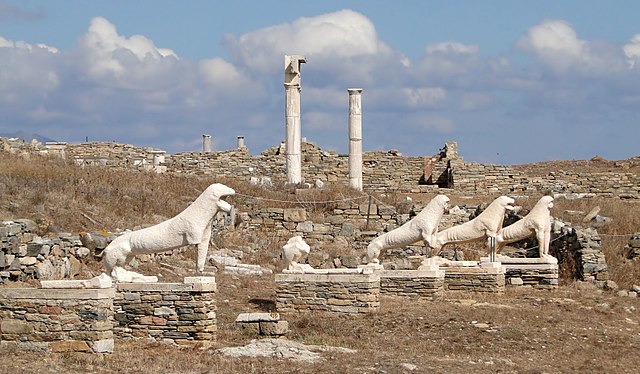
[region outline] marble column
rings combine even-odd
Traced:
[[[349,100],[349,120],[348,118],[349,134],[349,186],[360,191],[363,189],[362,176],[362,119],[361,96],[362,88],[348,88]]]
[[[301,89],[300,76],[300,65],[306,62],[304,57],[297,55],[285,55],[284,68],[285,108],[285,129],[286,133],[285,142],[285,147],[287,178],[287,184],[298,184],[302,182],[301,163],[301,135],[300,112],[300,93]]]
[[[202,152],[205,153],[211,153],[212,151],[212,139],[211,135],[205,134],[202,135],[203,139],[203,148]]]
[[[244,141],[244,136],[237,136],[237,149],[240,150],[245,149],[246,147]]]

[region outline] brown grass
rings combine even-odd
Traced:
[[[0,373],[31,372],[108,373],[403,373],[403,364],[415,364],[419,373],[513,373],[636,372],[640,362],[640,308],[639,299],[622,298],[576,282],[552,291],[508,290],[502,295],[446,292],[436,301],[383,296],[379,313],[366,316],[331,316],[315,314],[283,314],[292,329],[289,338],[309,344],[326,344],[356,349],[358,354],[324,353],[325,361],[315,364],[304,364],[276,358],[227,358],[211,350],[176,349],[153,343],[118,341],[113,355],[46,354],[0,349]],[[0,152],[0,219],[30,218],[39,222],[43,230],[86,231],[101,229],[130,228],[173,216],[189,204],[209,183],[222,181],[242,194],[234,198],[234,206],[290,207],[299,205],[281,202],[296,196],[310,209],[314,218],[332,210],[335,203],[311,204],[310,201],[327,201],[362,195],[345,187],[297,192],[292,188],[275,191],[230,180],[77,167],[57,161],[39,160],[34,163]],[[612,278],[622,286],[640,283],[640,263],[623,258],[622,249],[628,240],[623,234],[639,231],[640,203],[610,198],[598,198],[572,201],[557,200],[553,215],[575,225],[581,225],[582,215],[569,215],[568,210],[590,211],[596,204],[601,207],[601,215],[613,218],[613,223],[598,230],[602,237]],[[273,275],[258,277],[238,277],[221,274],[216,278],[219,286],[217,347],[241,345],[254,338],[236,328],[233,321],[239,312],[273,311],[276,289]],[[279,251],[283,239],[267,232],[248,237],[232,230],[219,239],[218,246],[238,247],[251,242],[259,249],[250,260],[260,263],[271,262]],[[189,275],[193,264],[193,247],[164,260],[170,267],[159,268],[155,263],[141,263],[140,271],[150,274],[162,273],[166,281]],[[398,211],[409,209],[402,194],[374,195]],[[486,196],[467,197],[452,195],[454,203],[475,204],[491,200]],[[517,202],[529,208],[538,200],[533,197]]]
[[[584,285],[576,285],[551,291],[509,289],[503,294],[446,292],[435,300],[382,296],[380,313],[363,316],[336,316],[320,314],[288,313],[280,316],[290,323],[289,339],[309,344],[337,346],[357,350],[356,354],[324,353],[322,362],[309,364],[275,358],[226,358],[214,350],[177,349],[155,343],[116,341],[116,352],[110,355],[96,356],[81,354],[37,354],[0,348],[0,373],[31,372],[104,373],[284,373],[405,373],[402,364],[414,364],[418,373],[565,373],[588,372],[634,373],[640,363],[640,320],[638,299],[620,298]],[[237,328],[233,321],[240,312],[272,311],[275,286],[273,276],[255,277],[238,277],[219,275],[217,279],[219,289],[218,302],[218,340],[214,348],[243,345],[255,337]]]
[[[81,167],[58,160],[33,156],[31,161],[0,151],[0,219],[28,218],[37,222],[42,232],[53,231],[68,231],[75,232],[99,230],[112,231],[157,223],[178,213],[197,197],[210,183],[221,182],[235,188],[239,195],[229,199],[235,206],[244,209],[304,207],[313,221],[320,222],[337,207],[339,201],[348,199],[359,204],[368,204],[367,195],[343,185],[331,184],[322,189],[299,189],[294,186],[267,188],[229,179],[172,174],[163,175],[146,172],[108,169],[101,167]],[[583,226],[582,215],[571,215],[567,211],[580,211],[585,214],[598,205],[601,209],[600,214],[612,218],[614,222],[598,229],[607,258],[611,279],[626,288],[640,281],[640,260],[626,260],[623,250],[628,241],[628,234],[640,231],[640,201],[600,197],[575,200],[556,199],[553,215],[575,226]],[[271,232],[244,237],[242,231],[226,232],[215,240],[218,247],[230,246],[234,248],[252,243],[261,250],[249,254],[252,261],[278,267],[273,259],[278,256],[281,246],[288,238],[280,237]],[[559,161],[521,165],[523,169],[545,173],[555,169],[589,171],[616,170],[632,170],[640,164],[640,158],[621,161]],[[406,195],[395,192],[383,194],[368,191],[373,204],[392,207],[398,213],[408,213],[414,203],[426,203],[434,194],[412,194],[413,202],[407,202]],[[467,196],[454,193],[450,195],[452,205],[473,205],[490,202],[495,196]],[[466,258],[474,259],[484,255],[483,244],[464,247]],[[520,199],[516,202],[529,210],[541,196],[532,196],[527,199]],[[355,223],[361,230],[376,229],[376,222],[371,222],[368,227],[364,221]]]

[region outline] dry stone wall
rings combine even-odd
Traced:
[[[43,237],[36,234],[38,227],[35,222],[27,219],[19,219],[12,221],[7,221],[0,223],[0,283],[8,281],[23,281],[29,279],[68,279],[80,274],[82,265],[82,259],[92,255],[91,250],[84,246],[80,234],[59,233],[52,237]],[[105,239],[102,248],[111,240]]]
[[[631,236],[628,243],[625,247],[625,253],[627,257],[627,258],[632,259],[639,257],[640,257],[640,232],[638,232],[631,235]]]
[[[22,349],[62,352],[109,353],[114,349],[113,323],[114,319],[113,305],[114,289],[44,289],[0,288],[0,346],[9,347],[13,346]]]
[[[528,176],[508,166],[467,162],[458,156],[457,143],[448,141],[435,155],[412,157],[405,156],[397,151],[363,153],[363,185],[365,190],[409,192],[415,193],[436,192],[445,193],[451,189],[460,192],[473,194],[556,193],[588,193],[625,198],[640,198],[640,176],[629,172],[580,173],[558,170],[543,176]],[[46,154],[66,157],[81,165],[96,165],[162,172],[182,173],[263,180],[267,178],[274,183],[283,183],[286,178],[286,164],[283,144],[268,149],[256,156],[250,155],[247,148],[207,153],[195,152],[165,155],[164,151],[149,147],[139,147],[111,142],[89,142],[64,146],[59,143],[42,145],[38,143],[26,144],[14,139],[0,138],[0,150],[27,155],[34,154]],[[324,182],[348,184],[348,155],[325,151],[310,143],[302,142],[302,177],[305,182],[312,184],[318,179]]]
[[[215,296],[217,288],[214,277],[186,277],[183,283],[117,283],[117,291],[114,302],[115,334],[121,338],[138,338],[153,339],[160,342],[169,343],[185,346],[205,348],[210,346],[215,342],[217,327],[216,307]]]
[[[364,314],[378,312],[380,307],[380,275],[376,273],[364,274],[276,274],[275,279],[277,287],[276,294],[276,309],[280,312],[289,312],[296,311],[308,312],[319,311],[338,314]]]

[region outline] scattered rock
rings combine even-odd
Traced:
[[[418,367],[416,365],[409,363],[402,363],[401,365],[400,363],[400,368],[405,371],[413,371],[417,370]]]
[[[290,359],[296,361],[311,363],[319,362],[323,359],[320,353],[327,352],[344,353],[351,354],[358,353],[355,350],[339,347],[308,345],[280,338],[265,338],[267,339],[252,340],[248,345],[241,347],[230,347],[218,349],[217,352],[224,354],[225,356],[236,357],[241,357],[245,356],[254,357],[270,357]]]

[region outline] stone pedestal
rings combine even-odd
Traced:
[[[400,296],[421,297],[435,297],[439,292],[443,290],[445,276],[445,272],[436,269],[430,270],[385,270],[380,272],[380,292],[383,294]]]
[[[380,307],[380,273],[334,273],[328,272],[324,274],[311,273],[297,274],[293,273],[287,274],[276,274],[275,279],[277,285],[276,298],[276,309],[280,312],[305,311],[318,311],[341,314],[362,314],[378,312]]]
[[[82,289],[75,285],[64,285],[60,288],[37,289],[29,288],[12,288],[0,289],[0,346],[57,352],[111,353],[114,349],[114,334],[112,328],[114,319],[113,306],[115,290],[110,288]]]
[[[506,286],[511,287],[553,288],[557,288],[559,284],[559,268],[557,263],[557,259],[551,256],[546,256],[542,258],[512,258],[498,255],[498,258],[505,269],[505,280]]]
[[[491,263],[482,263],[478,266],[448,266],[440,268],[445,271],[445,288],[449,290],[459,290],[479,292],[503,292],[505,288],[505,270],[498,261]]]
[[[217,327],[215,295],[217,289],[214,277],[186,277],[183,283],[118,283],[116,297],[114,302],[116,326],[113,331],[121,338],[141,338],[174,343],[179,345],[205,348],[211,346],[215,342]]]

